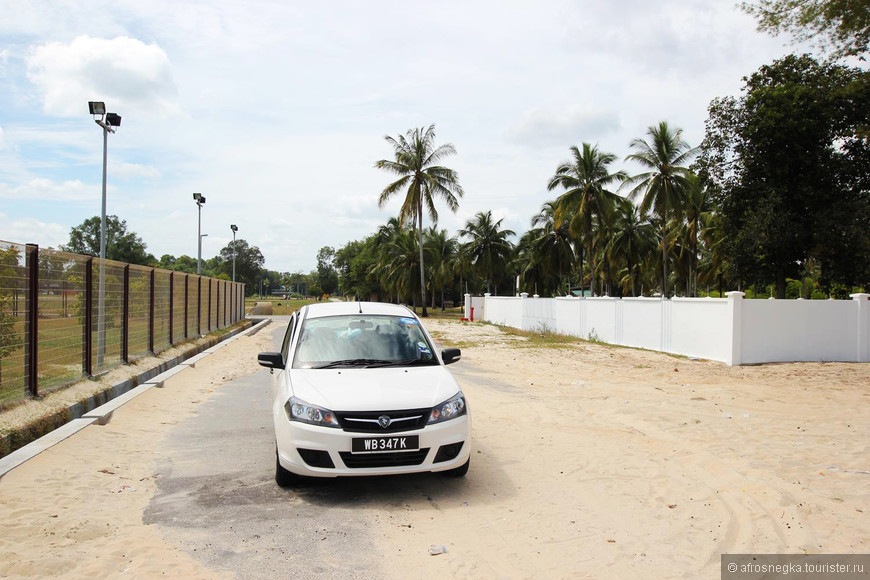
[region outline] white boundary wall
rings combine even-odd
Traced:
[[[721,361],[731,365],[800,361],[870,362],[870,294],[852,294],[852,300],[809,301],[805,300],[744,300],[743,292],[729,292],[726,298],[675,298],[668,300],[653,298],[530,298],[525,293],[517,297],[466,297],[465,317],[471,319],[470,307],[474,307],[474,319],[528,331],[548,330],[562,334],[609,343]]]

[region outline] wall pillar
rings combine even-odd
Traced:
[[[870,362],[870,294],[866,293],[849,294],[857,306],[857,327],[856,362]]]
[[[730,366],[737,366],[742,364],[742,310],[745,293],[738,291],[734,291],[725,293],[728,300],[729,324],[729,352],[727,353],[725,362]]]

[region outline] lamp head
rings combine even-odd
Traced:
[[[115,113],[107,113],[105,117],[105,120],[108,126],[119,127],[121,124],[121,116]]]
[[[105,102],[89,102],[89,110],[91,115],[102,116],[106,114]]]
[[[207,198],[200,193],[193,193],[193,198],[197,204],[198,205],[206,204],[205,203]]]
[[[233,223],[230,227],[231,229],[234,233],[238,231],[238,227],[234,224]]]

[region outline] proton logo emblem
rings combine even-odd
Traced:
[[[378,417],[378,423],[381,427],[385,429],[388,428],[391,423],[391,418],[386,415],[382,415]]]

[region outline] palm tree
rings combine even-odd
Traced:
[[[652,226],[648,221],[642,219],[635,205],[629,200],[623,200],[617,207],[617,214],[613,234],[609,242],[607,251],[613,261],[618,261],[625,264],[627,271],[628,283],[632,297],[639,294],[638,286],[641,265],[645,256],[655,248],[654,233]]]
[[[452,144],[447,143],[436,147],[434,143],[435,137],[434,124],[426,128],[416,128],[407,131],[405,136],[400,135],[396,138],[385,136],[385,140],[393,146],[395,160],[379,160],[374,166],[397,175],[399,179],[387,186],[380,195],[378,202],[381,209],[393,195],[404,190],[405,198],[399,212],[399,221],[403,224],[411,220],[417,229],[420,267],[420,289],[422,296],[422,316],[427,317],[425,273],[423,251],[423,210],[425,206],[433,223],[437,223],[438,216],[434,203],[436,197],[440,197],[454,213],[458,208],[458,197],[462,197],[464,193],[458,182],[458,175],[454,170],[436,164],[444,158],[456,152]]]
[[[697,152],[697,148],[691,148],[681,137],[682,129],[672,130],[664,120],[656,126],[649,126],[647,133],[649,141],[642,139],[634,139],[629,146],[637,152],[627,155],[626,160],[634,161],[649,170],[625,180],[626,185],[633,186],[628,195],[633,200],[643,193],[640,210],[643,215],[647,215],[651,210],[661,219],[662,229],[661,239],[663,275],[662,284],[662,298],[667,297],[667,248],[668,220],[680,216],[689,187],[688,178],[690,170],[683,165]]]
[[[707,257],[702,263],[701,271],[704,281],[709,285],[712,281],[717,284],[720,297],[723,297],[723,277],[726,270],[724,244],[726,238],[721,214],[711,210],[702,214],[701,219],[700,237],[703,243],[703,247]]]
[[[523,236],[518,244],[520,256],[520,264],[524,272],[537,278],[542,283],[541,292],[557,291],[563,286],[562,282],[570,271],[576,259],[573,242],[568,229],[568,225],[564,223],[559,228],[555,228],[555,218],[556,202],[550,201],[543,204],[539,213],[534,215],[531,220],[532,229]]]
[[[401,300],[411,298],[416,304],[417,280],[417,272],[419,267],[417,242],[413,232],[407,229],[399,229],[380,249],[377,270],[379,284],[388,292],[393,294]]]
[[[437,230],[433,228],[428,228],[426,234],[426,245],[425,250],[431,270],[433,289],[433,309],[434,307],[434,288],[440,288],[441,298],[441,310],[445,311],[444,298],[444,292],[446,284],[453,280],[453,273],[458,251],[458,244],[456,238],[448,237],[447,230]]]
[[[689,279],[692,286],[686,293],[691,296],[697,296],[698,274],[697,262],[698,258],[698,242],[704,222],[704,216],[712,210],[712,203],[709,192],[697,175],[690,173],[687,177],[689,187],[686,194],[685,215],[689,256]]]
[[[502,274],[511,258],[513,246],[507,238],[516,234],[511,230],[501,228],[502,218],[493,223],[491,211],[484,212],[478,212],[472,220],[468,220],[464,229],[460,230],[460,236],[471,238],[466,245],[466,250],[474,267],[483,274],[487,285],[487,292],[490,292],[490,282]]]
[[[605,189],[609,184],[626,179],[627,175],[622,171],[610,173],[607,167],[617,159],[615,155],[599,151],[597,147],[584,142],[582,146],[582,151],[575,146],[571,146],[572,160],[561,163],[547,185],[549,191],[560,187],[566,190],[555,202],[555,225],[557,229],[565,222],[569,223],[569,231],[576,236],[584,236],[587,244],[587,254],[591,262],[592,278],[590,289],[595,294],[596,265],[595,260],[595,239],[593,233],[593,219],[605,212],[605,207],[614,203],[620,196]],[[583,266],[580,262],[581,278]]]

